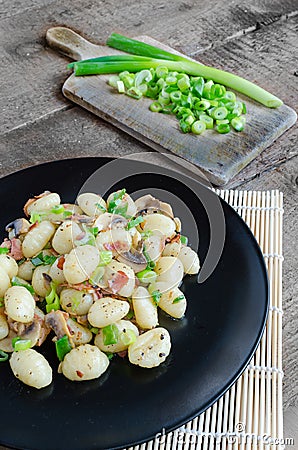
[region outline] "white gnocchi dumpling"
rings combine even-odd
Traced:
[[[163,251],[165,247],[165,236],[156,234],[149,237],[149,238],[145,240],[145,248],[150,260],[154,262],[158,260],[163,252]]]
[[[179,254],[182,246],[180,241],[176,242],[174,242],[166,244],[162,253],[162,256],[165,256],[178,257]]]
[[[161,234],[165,236],[165,238],[172,238],[175,234],[175,230],[176,226],[174,221],[170,217],[158,213],[154,213],[143,216],[144,221],[141,225],[144,231],[150,231],[154,234],[160,235]]]
[[[139,286],[134,292],[132,298],[133,309],[135,314],[136,321],[140,328],[144,329],[148,329],[155,328],[158,324],[158,318],[157,307],[147,289],[141,286]]]
[[[87,328],[83,326],[75,321],[69,318],[67,321],[67,326],[69,330],[71,337],[72,340],[75,346],[77,346],[89,343],[92,339],[93,336],[91,331]]]
[[[75,289],[69,288],[63,288],[60,294],[60,302],[61,306],[64,310],[70,314],[83,315],[87,314],[90,308],[93,303],[93,295],[85,291],[79,291]]]
[[[28,323],[32,321],[34,316],[35,308],[36,304],[34,299],[30,292],[24,287],[20,286],[11,286],[6,292],[4,297],[5,309],[7,315],[13,320],[23,323]]]
[[[135,275],[133,269],[127,265],[114,260],[106,266],[104,274],[103,279],[104,284],[111,289],[113,293],[116,293],[124,297],[130,297],[135,287]]]
[[[182,262],[177,258],[169,256],[162,256],[157,262],[153,270],[157,273],[157,281],[166,282],[169,288],[173,288],[179,285],[183,278],[184,273],[183,266]]]
[[[121,320],[113,324],[117,327],[119,336],[118,338],[118,342],[114,344],[106,345],[104,343],[104,333],[102,329],[100,329],[95,337],[94,344],[101,350],[105,352],[110,352],[115,353],[123,351],[127,349],[128,345],[125,344],[121,338],[127,333],[134,333],[136,337],[139,335],[139,331],[137,327],[133,323],[128,320]]]
[[[159,307],[168,314],[174,318],[179,319],[183,317],[185,313],[187,304],[186,299],[182,291],[178,288],[174,288],[174,289],[163,292],[159,301]]]
[[[56,206],[60,205],[60,196],[56,193],[49,193],[45,195],[44,195],[32,202],[27,206],[27,211],[28,215],[31,215],[34,211],[35,213],[44,212],[50,210]]]
[[[48,386],[52,381],[52,370],[48,362],[45,357],[33,349],[29,349],[17,352],[13,352],[9,362],[12,370],[16,378],[28,385],[38,389]]]
[[[169,333],[165,328],[159,327],[148,331],[138,336],[135,342],[128,347],[128,353],[129,361],[133,364],[138,365],[145,368],[150,368],[158,366],[166,359],[170,352],[171,346],[171,341]]]
[[[4,297],[5,292],[7,291],[11,284],[10,281],[10,279],[6,271],[1,267],[0,268],[0,297]]]
[[[63,267],[64,276],[68,283],[73,284],[81,283],[89,278],[98,265],[100,260],[99,250],[95,247],[90,245],[84,245],[71,250],[71,252],[65,256],[65,261]]]
[[[55,233],[52,240],[52,245],[55,251],[60,254],[64,254],[68,253],[75,247],[74,242],[78,236],[83,232],[77,223],[71,221],[67,221],[62,223],[58,228]]]
[[[17,276],[22,279],[27,281],[31,281],[32,280],[33,272],[35,268],[35,267],[30,260],[27,260],[18,266],[18,271]]]
[[[196,274],[199,272],[200,268],[200,263],[199,258],[196,252],[189,247],[183,245],[178,255],[179,260],[181,261],[183,265],[184,273],[189,274]]]
[[[49,273],[48,273],[54,283],[61,284],[65,282],[66,280],[64,275],[63,268],[61,268],[59,267],[60,263],[60,258],[57,258],[50,268]],[[62,258],[64,258],[63,255]]]
[[[94,379],[100,377],[107,369],[109,365],[109,360],[105,353],[101,352],[97,346],[88,344],[84,344],[72,349],[69,353],[66,354],[62,363],[61,364],[61,370],[65,377],[72,381],[82,381]]]
[[[14,258],[8,255],[2,255],[4,254],[0,255],[0,267],[5,270],[9,277],[10,278],[12,278],[18,274],[18,265]]]
[[[88,315],[88,320],[93,327],[101,328],[116,322],[122,319],[128,314],[130,307],[128,302],[116,299],[109,297],[103,297],[93,303],[89,310]]]
[[[9,333],[9,329],[8,324],[6,318],[4,314],[0,313],[0,340],[1,340],[7,337],[8,333]]]
[[[50,284],[45,278],[43,274],[48,275],[50,271],[51,267],[50,265],[42,265],[37,267],[36,267],[33,273],[32,280],[32,286],[36,294],[42,297],[46,297],[49,293],[51,289]]]
[[[132,238],[130,233],[124,229],[116,228],[99,233],[96,239],[96,245],[100,251],[112,251],[114,257],[115,256],[122,253],[129,251],[132,245]]]
[[[50,240],[55,232],[55,226],[50,222],[45,220],[33,226],[25,236],[23,241],[22,246],[23,255],[27,258],[33,257],[43,250],[43,249]]]
[[[93,193],[83,193],[78,196],[77,200],[78,204],[84,213],[90,216],[98,216],[102,214],[106,211],[107,208],[106,203],[100,195]]]

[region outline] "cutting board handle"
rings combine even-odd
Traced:
[[[112,53],[111,51],[109,52],[105,46],[96,45],[88,41],[84,38],[75,32],[68,28],[64,27],[54,27],[47,30],[46,37],[48,45],[63,54],[75,60],[79,60],[102,56],[106,55],[108,53]]]

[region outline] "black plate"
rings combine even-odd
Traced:
[[[100,379],[81,383],[71,382],[56,373],[57,361],[50,341],[42,351],[48,358],[54,370],[54,380],[51,386],[38,391],[23,384],[13,377],[8,363],[2,363],[0,373],[1,425],[0,442],[4,445],[25,449],[95,449],[118,448],[142,442],[153,437],[164,429],[170,431],[196,416],[214,403],[235,381],[245,368],[260,340],[266,320],[268,307],[268,290],[266,270],[260,250],[250,230],[229,205],[220,199],[226,222],[226,238],[223,253],[215,270],[204,283],[198,285],[196,276],[187,276],[183,283],[183,289],[188,300],[187,317],[181,321],[174,321],[162,314],[159,322],[170,330],[172,341],[172,352],[166,362],[158,368],[148,370],[136,367],[117,357],[112,361],[108,370]],[[32,195],[39,193],[46,189],[60,193],[63,201],[73,201],[85,180],[98,168],[112,160],[106,158],[84,158],[54,162],[33,167],[0,179],[0,191],[1,231],[9,221],[21,215],[23,203]],[[179,201],[183,201],[191,210],[199,229],[200,238],[199,255],[203,262],[209,247],[210,229],[206,211],[198,197],[204,194],[212,199],[215,195],[200,184],[180,176],[178,182],[176,173],[163,169],[163,174],[156,174],[150,165],[130,161],[131,166],[144,167],[145,174],[129,176],[118,185],[126,187],[128,192],[144,189],[153,192],[166,189],[180,200],[173,206],[184,224],[184,231],[191,234],[188,221],[184,223],[183,210]],[[112,191],[119,186],[110,186]]]

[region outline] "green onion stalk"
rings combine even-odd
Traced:
[[[191,61],[186,58],[158,48],[154,46],[114,33],[107,39],[107,45],[117,49],[134,55],[124,55],[108,56],[72,63],[70,65],[74,70],[75,76],[104,74],[111,73],[119,73],[123,71],[136,72],[141,70],[153,68],[154,69],[162,65],[170,70],[185,73],[192,76],[204,77],[206,79],[211,79],[215,82],[224,85],[249,97],[268,107],[273,108],[281,106],[284,103],[277,97],[251,82],[234,74],[201,64],[195,61]]]

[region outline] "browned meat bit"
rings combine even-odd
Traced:
[[[59,310],[57,311],[52,311],[45,316],[45,321],[46,325],[52,328],[58,339],[62,338],[65,335],[67,335],[72,346],[74,347],[74,343],[73,343],[69,329],[67,325],[67,320],[70,316],[68,314]]]

